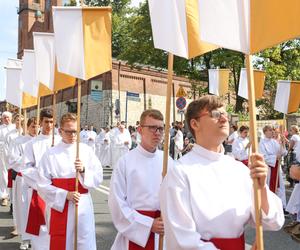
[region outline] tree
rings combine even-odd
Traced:
[[[77,5],[76,0],[69,0],[69,2],[64,4],[64,6],[76,6]]]
[[[113,29],[112,36],[112,56],[116,58],[120,55],[122,48],[121,40],[125,38],[127,26],[127,16],[131,14],[132,9],[128,7],[131,2],[131,0],[85,0],[85,4],[89,6],[111,6],[112,8],[112,31]]]
[[[256,62],[256,65],[266,70],[265,95],[264,99],[260,100],[258,104],[260,108],[262,117],[266,119],[282,118],[284,114],[274,111],[274,105],[278,80],[300,80],[300,40],[295,38],[295,40],[289,41],[272,48],[264,51],[258,55],[262,58]]]

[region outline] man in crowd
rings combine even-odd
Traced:
[[[29,249],[30,235],[25,232],[27,222],[28,218],[28,209],[29,205],[28,196],[28,187],[25,183],[22,176],[21,172],[24,168],[24,149],[26,144],[37,135],[38,129],[37,121],[35,117],[28,119],[27,126],[27,130],[28,134],[24,135],[21,135],[14,140],[12,142],[9,146],[9,154],[8,163],[17,174],[14,182],[13,189],[13,215],[16,221],[17,232],[21,235],[22,241],[19,250],[24,250]]]
[[[98,187],[103,179],[102,167],[93,150],[85,144],[81,143],[79,149],[79,158],[76,158],[77,118],[75,114],[67,113],[61,117],[59,132],[62,138],[61,142],[47,151],[43,156],[38,167],[39,178],[38,185],[38,190],[44,198],[47,205],[51,208],[50,221],[50,250],[67,249],[65,250],[74,249],[75,206],[78,205],[78,227],[77,250],[96,250],[95,225],[92,199],[89,193],[89,189]],[[77,170],[79,173],[79,182],[78,191],[75,191],[76,175]]]
[[[91,126],[85,125],[84,129],[80,132],[80,141],[86,144],[91,147],[94,152],[95,152],[95,142],[97,135],[97,133],[93,130],[93,126]]]
[[[129,131],[125,128],[125,125],[121,123],[118,128],[119,129],[116,129],[114,134],[113,134],[112,153],[112,167],[114,168],[121,157],[127,153],[128,153],[131,148],[132,141],[131,138]]]
[[[261,192],[262,223],[265,229],[274,230],[279,230],[284,222],[282,204],[276,195],[270,191],[266,184],[266,180],[268,168],[260,154],[252,154],[252,163],[249,170],[240,162],[229,156],[225,155],[222,143],[228,136],[229,130],[228,116],[222,102],[216,96],[205,96],[190,103],[186,112],[187,123],[196,140],[192,151],[180,159],[175,167],[169,170],[162,184],[160,200],[165,227],[167,249],[178,250],[191,249],[195,250],[214,249],[242,250],[245,246],[244,235],[245,225],[250,222],[254,223],[255,216],[254,211],[253,185],[251,177],[258,180],[259,188]]]
[[[12,114],[7,111],[2,113],[2,124],[0,127],[0,194],[1,204],[2,206],[6,206],[8,205],[8,201],[9,195],[7,186],[8,184],[8,175],[7,168],[6,164],[7,154],[5,151],[5,138],[8,132],[16,128],[14,124],[12,124]]]
[[[239,134],[238,138],[235,139],[232,145],[232,153],[235,159],[242,162],[244,165],[248,166],[248,160],[249,156],[250,144],[248,137],[249,128],[246,126],[241,126],[239,129]]]
[[[14,200],[13,193],[15,183],[14,181],[16,177],[16,173],[9,162],[10,153],[9,155],[9,149],[12,145],[14,143],[15,139],[21,135],[23,130],[22,128],[24,124],[24,120],[23,116],[19,114],[15,114],[13,117],[12,121],[15,126],[15,129],[13,129],[6,134],[5,139],[5,154],[7,155],[5,163],[7,167],[8,171],[8,185],[9,195],[11,203],[10,206],[10,210],[13,216],[14,228],[14,229],[11,233],[11,235],[16,236],[18,235],[15,213],[13,213],[13,204]]]
[[[163,116],[159,110],[150,109],[143,112],[140,118],[140,126],[137,128],[141,136],[141,143],[134,149],[120,158],[114,170],[110,186],[109,205],[111,212],[113,222],[118,231],[112,250],[157,249],[157,236],[164,233],[164,226],[160,217],[159,192],[160,186],[162,179],[163,152],[157,149],[158,146],[163,137],[164,127]]]
[[[178,122],[177,126],[175,126],[175,129],[176,133],[174,137],[174,160],[178,160],[182,155],[181,151],[183,150],[183,143],[184,145],[183,138],[182,127],[182,122]]]
[[[26,144],[24,151],[24,162],[25,168],[21,171],[25,182],[31,189],[32,194],[30,200],[30,205],[27,224],[26,229],[26,233],[31,234],[31,240],[32,246],[34,250],[49,250],[49,239],[48,230],[46,225],[45,210],[45,203],[43,199],[39,196],[37,192],[38,172],[37,170],[39,166],[41,158],[46,151],[50,148],[53,143],[52,138],[52,133],[54,125],[53,122],[53,115],[52,110],[48,109],[43,109],[40,114],[40,119],[41,133],[36,137]],[[54,144],[57,144],[60,139],[59,137],[54,137]]]

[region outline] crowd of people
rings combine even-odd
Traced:
[[[165,235],[165,249],[173,250],[190,249],[230,249],[243,250],[245,245],[244,232],[246,224],[255,224],[255,215],[252,180],[257,178],[261,195],[262,223],[265,230],[278,230],[284,225],[284,210],[296,216],[294,222],[286,226],[285,230],[297,240],[300,233],[300,185],[296,184],[290,200],[286,203],[284,179],[282,172],[283,158],[289,151],[293,151],[294,160],[290,168],[291,178],[300,180],[300,138],[297,126],[291,126],[292,135],[289,139],[271,126],[263,127],[264,137],[260,139],[259,153],[250,153],[251,145],[248,138],[249,128],[245,126],[229,126],[229,119],[222,102],[216,96],[205,96],[190,103],[186,112],[185,121],[172,124],[170,131],[168,170],[166,177],[162,178],[164,137],[164,117],[160,111],[153,109],[145,110],[136,124],[127,128],[124,122],[117,123],[115,127],[105,127],[98,132],[91,126],[85,125],[80,132],[79,155],[76,154],[77,116],[68,112],[61,117],[55,136],[52,110],[42,109],[39,122],[34,117],[25,122],[21,115],[2,112],[2,124],[0,128],[0,195],[2,207],[11,204],[14,226],[13,235],[21,235],[20,249],[28,249],[30,244],[33,250],[68,250],[74,248],[74,227],[76,206],[78,210],[78,225],[77,250],[97,249],[95,235],[95,225],[92,199],[88,190],[98,187],[103,179],[103,167],[113,168],[108,202],[113,222],[118,232],[111,250],[124,250],[157,249],[159,235]],[[77,190],[76,179],[77,174],[79,179]],[[25,132],[23,123],[27,124]],[[229,136],[229,129],[233,130]]]

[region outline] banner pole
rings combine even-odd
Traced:
[[[256,122],[256,113],[255,98],[254,81],[254,77],[252,61],[252,55],[245,55],[247,72],[248,88],[249,112],[250,118],[249,123],[250,133],[251,149],[252,153],[257,153],[258,151],[257,129]],[[263,229],[261,221],[262,216],[261,211],[261,191],[258,186],[258,179],[253,179],[254,197],[255,214],[256,228],[256,244],[258,250],[264,250],[263,237]]]
[[[165,126],[164,145],[163,166],[163,170],[162,175],[163,179],[167,173],[168,163],[169,154],[169,150],[170,124],[170,118],[171,98],[172,83],[173,77],[173,69],[174,55],[170,53],[168,55],[168,79],[167,86],[166,101],[165,122]],[[159,250],[163,250],[163,235],[159,235]],[[163,218],[162,214],[161,217]]]
[[[56,98],[57,92],[56,90],[53,94],[53,102],[52,106],[53,114],[53,123],[52,138],[52,147],[54,146],[55,140],[55,125],[57,120],[56,117]]]

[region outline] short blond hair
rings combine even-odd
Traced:
[[[67,113],[63,115],[60,120],[60,127],[62,127],[65,123],[70,121],[77,122],[77,115],[73,113]]]
[[[164,119],[163,115],[159,110],[153,109],[150,109],[146,110],[141,114],[140,119],[140,123],[142,126],[144,122],[146,118],[147,117],[151,117],[157,120],[163,121]]]

